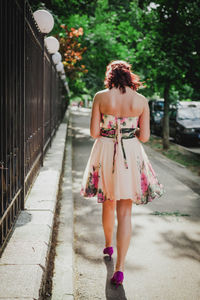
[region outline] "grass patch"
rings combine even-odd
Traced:
[[[162,212],[156,211],[152,213],[151,214],[151,215],[164,216],[177,216],[175,217],[182,216],[190,216],[189,214],[183,213],[178,212],[180,211],[168,212]]]
[[[177,162],[181,164],[189,169],[197,175],[200,176],[200,159],[191,156],[186,154],[182,153],[179,148],[178,145],[171,143],[170,144],[170,148],[167,150],[163,150],[162,142],[162,138],[153,136],[151,136],[149,140],[146,144],[150,146],[150,147],[164,155],[170,159]]]

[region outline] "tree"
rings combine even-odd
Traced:
[[[138,53],[138,57],[140,64],[146,67],[146,74],[148,74],[147,86],[151,85],[155,91],[159,91],[165,101],[164,109],[163,132],[163,149],[169,149],[169,106],[171,98],[170,95],[173,89],[178,90],[187,82],[188,74],[190,74],[192,70],[196,70],[190,83],[196,88],[196,80],[197,74],[199,75],[196,65],[199,67],[199,61],[197,62],[196,56],[194,57],[194,53],[198,53],[199,37],[197,37],[196,30],[192,31],[193,26],[190,20],[191,19],[191,15],[195,8],[197,9],[197,1],[171,0],[157,0],[153,3],[147,0],[143,5],[144,18],[143,28],[147,28],[144,31],[144,37],[139,46],[143,48],[143,56],[141,59],[141,51]],[[198,15],[196,13],[196,25],[200,26]]]

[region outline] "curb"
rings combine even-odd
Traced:
[[[17,299],[30,299],[35,300],[40,298],[45,280],[52,235],[54,216],[59,188],[60,178],[62,173],[64,154],[68,124],[69,111],[68,110],[53,139],[51,148],[48,149],[44,159],[44,165],[40,169],[25,203],[25,209],[21,211],[13,229],[12,235],[0,259],[0,276],[1,280],[0,293],[0,299],[7,299],[12,300]]]
[[[199,159],[200,161],[200,153],[198,153],[191,150],[193,149],[190,149],[181,145],[176,144],[181,153],[187,155],[192,158]]]
[[[191,149],[184,146],[178,144],[173,141],[170,140],[170,144],[177,146],[177,147],[180,152],[181,153],[188,156],[192,158],[199,159],[200,159],[200,153],[195,152]],[[160,138],[160,137],[154,134],[151,134],[152,137],[156,138]]]
[[[60,206],[60,212],[58,218],[59,225],[57,238],[56,253],[54,261],[54,266],[52,282],[52,293],[51,300],[73,300],[74,298],[73,276],[74,254],[73,244],[74,230],[74,206],[72,190],[72,143],[71,120],[71,116],[69,116],[68,134],[67,138],[66,149],[66,157],[64,165],[63,181],[61,193],[63,194],[59,202]]]

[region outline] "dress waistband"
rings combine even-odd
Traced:
[[[124,160],[125,168],[128,169],[128,165],[126,157],[126,155],[123,143],[123,139],[130,139],[136,137],[135,132],[137,128],[118,128],[118,127],[115,129],[111,129],[101,128],[100,131],[100,135],[104,137],[111,138],[115,139],[114,147],[113,160],[113,166],[112,173],[114,173],[115,161],[115,157],[117,149],[117,145],[119,144],[119,141],[121,144],[123,155]]]

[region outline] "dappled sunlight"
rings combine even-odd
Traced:
[[[83,136],[88,136],[90,134],[90,130],[86,128],[77,127],[75,128],[76,130],[76,138],[85,137]]]
[[[75,115],[79,114],[77,115],[90,115],[91,111],[91,109],[89,108],[82,107],[81,109],[79,106],[79,108],[76,106],[70,106],[70,109],[73,114]]]
[[[74,181],[73,186],[73,190],[75,193],[78,189],[79,192],[81,189],[81,181],[82,183],[81,174],[79,180],[77,177],[76,181]]]

